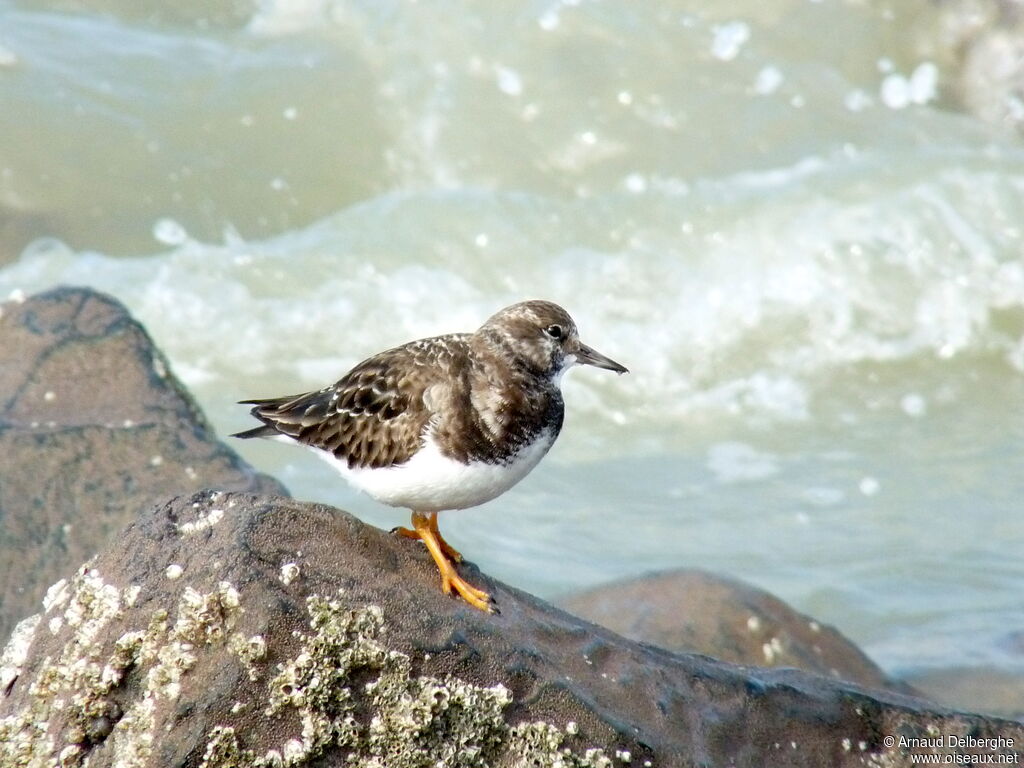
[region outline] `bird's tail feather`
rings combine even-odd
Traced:
[[[280,433],[272,427],[267,425],[262,425],[255,428],[232,434],[230,436],[238,438],[246,439],[262,437],[268,437],[276,435]]]

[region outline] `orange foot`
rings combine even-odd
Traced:
[[[413,530],[400,527],[392,531],[402,536],[423,541],[439,569],[442,589],[446,594],[450,594],[453,588],[469,605],[486,612],[495,612],[492,599],[489,594],[472,586],[459,576],[452,561],[461,562],[463,556],[444,541],[437,528],[437,513],[424,514],[413,512],[412,517]]]
[[[437,513],[431,513],[427,518],[429,526],[441,549],[446,557],[456,563],[461,563],[463,559],[462,554],[444,540],[438,529],[437,517]],[[418,540],[422,540],[420,533],[416,530],[409,529],[404,527],[399,526],[392,529],[390,531],[403,537]],[[413,513],[414,517],[419,513]]]

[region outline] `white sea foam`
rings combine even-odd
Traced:
[[[32,245],[21,260],[0,271],[0,296],[16,288],[29,293],[55,283],[88,283],[124,299],[168,353],[177,371],[200,393],[257,384],[260,391],[289,391],[320,387],[369,354],[415,337],[474,328],[501,305],[536,295],[560,301],[576,315],[584,340],[635,369],[634,376],[618,378],[589,371],[573,380],[570,408],[592,414],[599,422],[628,403],[631,419],[683,424],[694,417],[748,413],[774,420],[804,420],[814,405],[816,384],[853,364],[952,358],[973,352],[1018,361],[1020,338],[1005,333],[993,314],[1024,307],[1024,273],[1016,256],[1017,236],[999,235],[995,221],[1014,217],[1021,200],[1010,178],[987,174],[985,158],[972,159],[978,170],[923,166],[903,184],[883,183],[866,199],[857,192],[870,183],[879,157],[811,159],[794,166],[701,183],[683,194],[691,211],[703,206],[712,213],[696,217],[689,237],[673,233],[672,212],[678,208],[677,194],[650,187],[640,208],[623,199],[620,214],[633,223],[608,250],[581,246],[602,228],[611,199],[582,209],[521,196],[424,194],[381,199],[270,241],[219,245],[190,242],[163,254],[129,260],[73,251],[52,239]],[[427,224],[468,204],[475,210],[469,222],[450,218],[447,242],[410,263],[403,255],[423,251]],[[489,233],[485,259],[478,246],[480,231]],[[498,266],[515,259],[517,268],[503,273]],[[548,227],[549,214],[560,218],[558,230]]]

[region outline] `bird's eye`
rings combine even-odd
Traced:
[[[545,332],[552,338],[557,340],[563,338],[563,329],[560,325],[554,324],[545,328]]]

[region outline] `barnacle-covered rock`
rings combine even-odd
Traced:
[[[439,592],[430,557],[418,543],[371,528],[337,509],[280,498],[210,491],[175,499],[142,515],[106,551],[48,590],[42,613],[23,622],[0,659],[0,765],[235,768],[309,765],[408,768],[512,766],[589,767],[676,765],[910,765],[909,749],[885,746],[886,735],[924,738],[947,734],[1024,740],[1024,725],[947,711],[909,697],[790,670],[742,667],[635,643],[487,578],[463,564],[496,597],[502,614],[485,614]],[[944,751],[967,756],[970,747]]]

